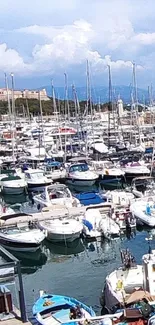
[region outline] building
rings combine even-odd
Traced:
[[[14,90],[14,99],[20,98],[31,99],[37,99],[41,98],[41,100],[49,100],[49,98],[45,89],[39,90],[30,90],[24,89],[26,90]],[[12,98],[12,92],[10,88],[7,95],[7,89],[3,88],[1,88],[0,91],[0,100],[3,101],[7,101],[8,99],[8,94],[10,99]]]

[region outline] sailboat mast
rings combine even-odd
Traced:
[[[13,116],[12,121],[14,120],[14,125],[13,122],[12,123],[12,144],[13,158],[13,162],[15,162],[15,137],[14,130],[16,130],[16,117],[15,106],[14,91],[14,75],[15,74],[11,73],[11,85],[12,91],[11,89],[12,93],[12,114]]]
[[[62,147],[62,141],[60,132],[59,117],[58,111],[57,108],[55,96],[55,93],[53,81],[52,79],[52,96],[53,100],[54,114],[56,115],[57,121],[59,128],[59,140],[61,151],[63,150]]]
[[[108,66],[108,71],[109,87],[109,98],[108,113],[108,148],[110,148],[110,141],[111,129],[110,118],[111,114],[112,100],[112,90],[111,75],[111,69],[109,64]]]

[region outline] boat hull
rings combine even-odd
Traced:
[[[6,240],[5,239],[0,237],[0,244],[6,248],[10,249],[8,250],[17,251],[30,252],[34,252],[39,249],[39,248],[41,244],[40,242],[39,244],[33,243],[26,243],[14,242]]]
[[[49,241],[56,242],[63,242],[61,241],[73,242],[74,240],[79,238],[81,233],[82,232],[76,232],[78,233],[70,234],[62,234],[54,233],[56,234],[52,233],[48,233],[47,238]]]
[[[85,187],[89,186],[93,186],[95,183],[97,179],[89,179],[91,180],[87,179],[75,179],[67,178],[66,180],[68,184],[76,186],[87,186]]]
[[[51,181],[50,180],[44,183],[35,183],[31,182],[33,183],[29,182],[28,183],[28,188],[33,188],[44,187],[50,185],[51,185]]]
[[[24,193],[26,189],[26,188],[25,186],[17,187],[13,187],[3,186],[1,190],[2,193],[10,195],[19,195]]]

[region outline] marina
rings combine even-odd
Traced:
[[[69,101],[67,79],[65,73],[65,87],[66,93],[63,110],[55,96],[55,89],[52,82],[52,97],[47,99],[54,109],[49,115],[43,113],[44,101],[41,97],[41,90],[38,94],[39,114],[30,114],[29,107],[30,102],[26,101],[27,109],[20,115],[16,106],[14,83],[14,74],[11,75],[11,97],[7,86],[8,113],[1,117],[0,127],[0,252],[1,261],[0,268],[0,321],[16,323],[14,309],[17,308],[21,314],[21,320],[24,324],[29,320],[32,324],[49,325],[71,324],[76,325],[108,325],[121,324],[138,325],[153,324],[155,316],[155,288],[154,284],[155,258],[155,161],[155,133],[151,102],[140,110],[136,92],[131,104],[126,106],[120,97],[115,101],[109,96],[109,103],[98,106],[91,99],[90,71],[89,62],[87,62],[87,90],[89,95],[84,107],[78,100],[78,95],[73,86],[74,102]],[[112,96],[111,69],[108,65],[109,79],[109,95]],[[136,86],[135,66],[133,63],[134,90]],[[5,76],[6,87],[8,82],[7,76]]]

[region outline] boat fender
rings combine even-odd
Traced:
[[[109,175],[109,173],[107,169],[105,172],[106,175]]]

